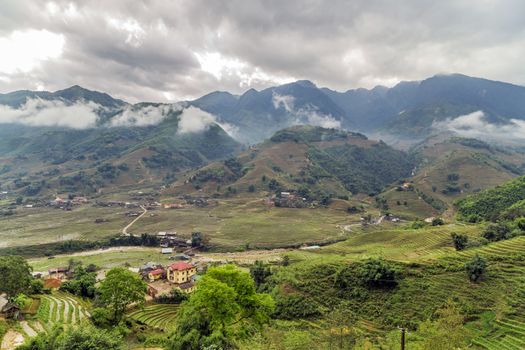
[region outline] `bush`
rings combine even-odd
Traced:
[[[464,250],[467,246],[468,242],[468,236],[463,234],[459,234],[453,233],[451,235],[455,249],[458,251]]]
[[[278,318],[285,319],[306,318],[320,315],[320,310],[315,302],[301,295],[284,295],[280,294],[275,297],[276,305],[274,316]]]
[[[433,225],[431,226],[440,226],[444,225],[444,220],[441,218],[438,217],[433,219],[431,224]]]
[[[511,231],[510,228],[505,222],[499,222],[501,223],[491,224],[487,225],[487,226],[482,233],[482,237],[492,242],[508,239],[512,236],[510,235]]]
[[[397,285],[398,271],[392,266],[388,263],[381,259],[370,259],[362,265],[359,273],[361,281],[365,284],[370,287],[393,287]]]
[[[420,220],[414,220],[410,226],[413,229],[420,229],[426,226],[426,223],[424,221]]]
[[[482,275],[486,272],[487,268],[487,264],[486,260],[478,255],[474,256],[472,260],[465,264],[465,268],[469,278],[471,282],[477,282]]]

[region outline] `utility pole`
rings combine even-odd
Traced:
[[[401,329],[401,350],[405,350],[405,336],[406,330],[403,326]]]

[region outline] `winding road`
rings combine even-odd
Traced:
[[[124,235],[128,235],[128,229],[141,218],[145,215],[148,211],[145,207],[141,205],[140,207],[143,211],[144,212],[137,217],[129,224],[125,227],[123,228],[122,233]]]

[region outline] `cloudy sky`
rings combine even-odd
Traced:
[[[221,90],[240,93],[251,87],[258,89],[300,79],[310,79],[318,85],[341,90],[359,87],[372,87],[378,84],[390,86],[401,80],[418,80],[435,74],[456,72],[525,85],[525,0],[442,0],[438,1],[310,0],[252,0],[186,0],[110,0],[56,1],[34,0],[0,0],[0,93],[21,89],[43,89],[52,91],[76,84],[92,89],[103,91],[131,102],[144,101],[176,101],[198,97],[210,91]]]

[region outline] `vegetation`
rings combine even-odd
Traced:
[[[98,329],[92,326],[85,326],[65,329],[64,327],[57,326],[48,333],[40,333],[34,338],[32,338],[25,344],[17,348],[19,350],[105,350],[120,350],[124,348],[122,338],[119,334]]]
[[[477,282],[485,273],[487,269],[487,263],[485,259],[478,255],[477,255],[472,258],[472,260],[467,263],[466,263],[465,267],[467,274],[469,278],[472,282]]]
[[[24,258],[17,256],[0,256],[0,274],[2,281],[0,285],[0,294],[5,293],[9,299],[21,293],[28,292],[31,287],[32,276],[31,275],[32,269]]]
[[[118,324],[122,318],[128,306],[133,303],[138,304],[143,303],[145,299],[146,288],[146,284],[142,281],[138,275],[124,268],[114,268],[107,272],[106,277],[99,287],[100,298],[104,304],[108,307],[111,312],[111,319],[114,324]]]
[[[261,328],[263,324],[267,322],[275,304],[269,295],[256,293],[255,284],[248,274],[231,265],[226,266],[210,268],[199,283],[198,288],[191,296],[189,300],[182,304],[177,321],[177,326],[170,345],[169,349],[200,349],[204,347],[214,346],[220,348],[230,348],[236,339],[245,338]]]
[[[525,177],[519,177],[493,189],[486,190],[477,194],[468,197],[457,202],[458,212],[461,218],[468,220],[471,216],[476,216],[488,221],[496,221],[501,218],[503,213],[507,210],[511,210],[512,206],[525,199]]]

